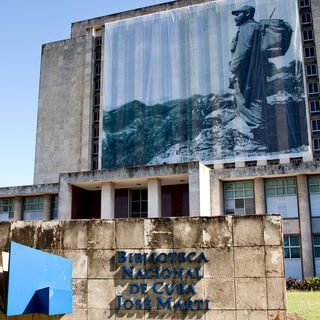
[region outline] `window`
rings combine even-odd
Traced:
[[[238,182],[228,182],[224,184],[224,198],[225,214],[254,214],[255,209],[254,206],[254,198],[253,181],[240,181]]]
[[[315,276],[319,277],[320,275],[320,234],[314,234],[313,237],[313,247],[314,253],[315,271]]]
[[[36,197],[26,197],[24,200],[24,206],[23,219],[26,220],[42,220],[43,201],[43,197],[39,196],[34,196]]]
[[[94,94],[94,102],[93,100],[94,106],[100,106],[100,94],[96,94],[95,96]]]
[[[94,110],[93,113],[93,120],[95,124],[98,124],[99,122],[99,118],[100,114],[99,110]]]
[[[94,126],[93,129],[93,137],[94,139],[98,139],[99,137],[99,127],[98,126]]]
[[[311,30],[306,30],[304,31],[303,32],[303,40],[305,44],[313,42],[313,31]]]
[[[309,95],[317,95],[319,92],[319,86],[317,82],[311,82],[313,83],[308,83],[308,87]]]
[[[131,190],[130,197],[130,216],[134,218],[147,217],[148,215],[148,194],[147,190],[143,189],[144,190]]]
[[[235,163],[226,163],[225,165],[224,163],[224,168],[227,169],[234,169],[235,167]]]
[[[101,46],[102,44],[102,38],[101,37],[97,37],[95,40],[95,46]],[[96,29],[97,32],[99,29]]]
[[[318,138],[314,139],[313,140],[313,147],[314,151],[316,151],[320,150],[320,139]]]
[[[6,198],[4,199],[0,199],[0,221],[6,221],[13,220],[14,212],[14,198]]]
[[[312,129],[312,133],[316,135],[316,134],[320,134],[320,119],[316,119],[318,120],[313,120],[311,121]]]
[[[296,178],[284,178],[282,179],[266,179],[265,184],[266,195],[267,213],[281,213],[283,218],[291,218],[298,217],[297,195],[296,184]]]
[[[296,235],[285,235],[284,238],[284,245],[285,257],[286,259],[290,259],[301,258],[300,239],[300,237]]]
[[[310,2],[309,1],[311,0],[300,0],[299,3],[300,8],[309,7],[310,6]]]
[[[306,58],[310,58],[315,57],[315,51],[314,47],[306,47],[304,48],[305,56]]]
[[[95,66],[95,70],[94,68],[95,72],[95,76],[100,76],[101,72],[101,63],[96,63]]]
[[[303,26],[310,25],[312,22],[312,18],[311,13],[305,13],[301,15],[301,21]]]
[[[96,92],[99,91],[100,91],[100,79],[96,79],[94,82],[94,88]]]
[[[310,204],[311,216],[316,217],[320,217],[320,176],[318,175],[313,175],[308,177],[309,195],[310,200]]]
[[[92,146],[93,150],[92,151],[93,155],[98,155],[99,149],[99,147],[98,142],[94,142]]]
[[[95,59],[96,61],[100,61],[101,59],[101,51],[100,50],[96,50],[95,53]]]
[[[316,76],[317,74],[317,65],[315,64],[311,64],[313,65],[307,65],[306,68],[307,75],[308,77],[312,76]]]
[[[313,235],[313,241],[314,253],[314,257],[316,258],[320,258],[320,235]]]
[[[247,161],[246,163],[245,161],[245,166],[248,167],[253,167],[257,166],[257,161]]]
[[[279,163],[279,159],[270,159],[272,160],[268,160],[268,165],[278,165]]]
[[[302,163],[302,158],[300,157],[296,158],[290,158],[290,163],[293,164],[297,165]]]
[[[52,200],[52,218],[53,220],[57,220],[58,218],[58,195],[53,195]]]
[[[318,100],[316,101],[311,101],[310,104],[310,108],[311,112],[319,112],[320,110],[320,101]]]
[[[93,157],[92,160],[92,170],[98,170],[98,159],[95,157]]]

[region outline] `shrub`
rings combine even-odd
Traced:
[[[320,290],[320,279],[317,277],[313,277],[315,278],[306,278],[304,282],[305,282],[308,287],[308,290],[315,291],[316,291]]]
[[[296,290],[315,291],[319,291],[320,289],[320,279],[317,277],[313,277],[315,278],[306,278],[306,279],[302,281],[298,280],[295,278],[290,278],[286,280],[286,286],[287,290]]]

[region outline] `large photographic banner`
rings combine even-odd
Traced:
[[[301,156],[310,152],[308,136],[299,18],[296,0],[277,0],[241,1],[221,0],[114,22],[105,24],[103,94],[102,169],[110,168],[201,160],[206,163],[275,158],[286,156]]]

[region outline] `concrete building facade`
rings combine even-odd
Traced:
[[[172,216],[188,216],[195,217],[276,213],[282,213],[283,225],[286,277],[301,278],[320,276],[320,93],[317,61],[320,57],[320,1],[298,0],[301,23],[301,32],[306,76],[304,80],[309,108],[307,117],[309,138],[312,143],[312,154],[299,158],[290,156],[266,160],[240,161],[224,163],[204,164],[200,161],[130,167],[102,170],[101,158],[103,125],[102,120],[103,79],[104,53],[104,30],[107,23],[212,1],[200,0],[181,0],[121,13],[73,23],[70,39],[43,45],[41,66],[34,185],[0,188],[0,220],[38,220],[103,219],[141,217],[157,218]]]

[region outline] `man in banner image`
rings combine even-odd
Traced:
[[[259,24],[253,19],[255,12],[255,8],[251,6],[246,5],[241,8],[232,12],[235,17],[236,26],[239,27],[236,35],[231,44],[231,52],[230,71],[232,75],[230,82],[230,88],[234,89],[237,108],[237,116],[244,120],[246,128],[243,129],[252,133],[255,141],[262,145],[266,146],[265,120],[266,98],[265,100],[264,84],[263,63],[261,47],[262,36]]]

